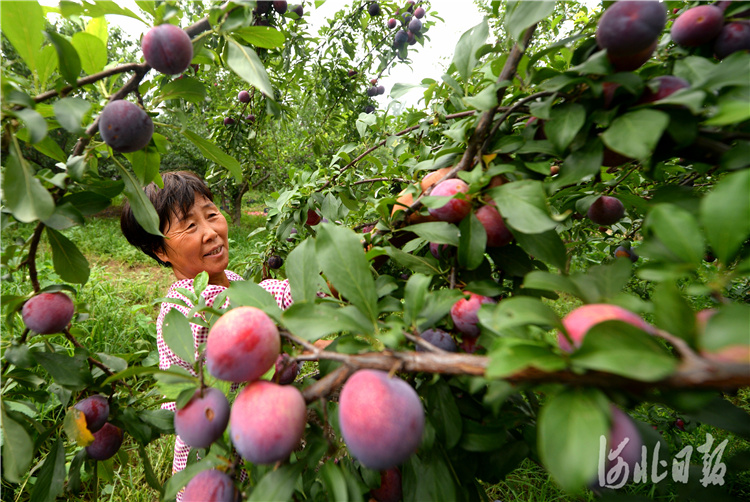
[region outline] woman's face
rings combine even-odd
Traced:
[[[226,219],[213,202],[201,195],[196,195],[195,200],[188,213],[179,218],[173,214],[170,218],[165,235],[165,250],[154,253],[163,261],[170,263],[177,279],[193,279],[202,271],[208,272],[210,284],[228,286],[229,282],[224,272],[228,265],[228,227]]]

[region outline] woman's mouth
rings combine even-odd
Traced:
[[[224,246],[219,246],[219,247],[208,253],[203,256],[215,256],[221,254],[224,248]]]

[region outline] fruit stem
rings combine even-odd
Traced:
[[[24,263],[28,266],[29,278],[33,287],[34,293],[39,293],[40,287],[36,265],[36,255],[42,232],[45,226],[42,222],[39,222],[35,229],[31,239],[28,256]]]

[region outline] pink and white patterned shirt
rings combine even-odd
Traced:
[[[196,377],[197,375],[191,364],[177,356],[167,345],[163,339],[162,328],[165,317],[171,309],[176,309],[187,317],[194,306],[188,298],[179,292],[177,288],[183,288],[194,293],[193,279],[184,279],[171,284],[166,297],[181,300],[187,306],[166,302],[162,303],[160,312],[156,322],[157,340],[157,345],[159,356],[159,368],[165,370],[174,365],[184,368]],[[281,309],[285,309],[293,303],[288,280],[267,279],[258,283],[262,288],[271,293]],[[173,469],[173,473],[183,470],[186,466],[190,448],[176,435],[175,442]],[[218,308],[228,308],[229,300],[228,296],[222,305],[213,305],[214,301],[221,292],[225,291],[227,287],[216,285],[208,285],[201,294],[207,306]],[[197,359],[198,347],[207,341],[209,328],[190,322]],[[230,282],[243,280],[242,276],[227,270],[225,273]],[[162,409],[176,410],[175,402],[169,402],[162,405]],[[196,317],[203,315],[195,313]]]

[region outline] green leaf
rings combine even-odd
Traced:
[[[721,100],[717,112],[708,119],[703,122],[704,125],[715,126],[723,126],[743,122],[750,119],[750,107],[746,101],[732,100]]]
[[[233,31],[232,34],[238,36],[248,43],[260,48],[271,49],[284,46],[285,38],[283,33],[273,28],[265,26],[248,26]]]
[[[42,6],[38,2],[16,1],[7,1],[2,3],[2,16],[0,16],[0,25],[4,34],[30,69],[34,71],[39,71],[38,59],[40,55],[40,49],[44,38],[43,34],[45,17]]]
[[[577,388],[563,391],[562,393],[549,397],[539,414],[537,432],[537,443],[540,457],[545,467],[555,480],[567,491],[571,492],[579,490],[597,478],[600,436],[608,437],[609,431],[608,402],[600,390]]]
[[[154,472],[145,448],[143,444],[138,444],[138,452],[143,466],[144,474],[146,481],[150,487],[160,493],[163,491],[164,487]]]
[[[15,483],[20,483],[24,478],[31,463],[34,449],[32,441],[26,429],[15,420],[10,418],[6,413],[6,409],[4,405],[2,407],[2,421],[0,424],[3,434],[2,457],[3,476],[8,482]]]
[[[750,170],[744,170],[729,174],[716,184],[711,192],[702,199],[700,207],[700,219],[712,250],[720,261],[725,264],[729,264],[750,234],[750,178]]]
[[[52,45],[45,45],[39,53],[37,64],[37,72],[41,88],[48,88],[47,84],[50,78],[57,69],[58,65],[58,61],[55,49]]]
[[[63,235],[50,227],[46,227],[47,238],[51,246],[54,268],[56,273],[65,281],[80,284],[85,284],[88,280],[90,273],[88,261],[73,242],[69,240]]]
[[[462,432],[462,421],[458,406],[449,386],[445,380],[438,379],[434,384],[427,386],[423,392],[423,396],[429,405],[430,413],[429,419],[435,427],[438,435],[447,449],[453,448],[461,438]]]
[[[46,31],[45,34],[57,51],[58,59],[58,68],[66,81],[75,88],[77,85],[77,79],[81,72],[81,64],[79,56],[75,48],[67,38],[55,32]]]
[[[560,167],[560,171],[551,184],[554,189],[559,189],[564,186],[575,183],[587,177],[592,176],[600,172],[603,158],[603,146],[600,140],[596,139],[587,142],[578,149],[570,153],[564,160]]]
[[[555,2],[551,1],[535,1],[531,2],[525,1],[518,1],[514,2],[509,2],[505,22],[506,29],[514,41],[519,41],[524,31],[529,27],[546,18],[550,17],[554,13]]]
[[[327,462],[319,469],[319,475],[327,493],[327,500],[344,501],[348,501],[348,491],[346,479],[340,467],[332,462]],[[267,499],[270,500],[277,500],[275,499]]]
[[[543,184],[534,180],[524,180],[505,184],[490,190],[489,194],[496,203],[503,218],[509,227],[526,234],[539,234],[555,228],[556,224],[550,217],[547,210]]]
[[[288,254],[286,262],[286,270],[291,290],[292,297],[295,304],[303,302],[314,302],[317,296],[318,285],[320,281],[320,268],[317,263],[317,259],[315,253],[315,244],[313,240],[309,238],[306,239]]]
[[[715,352],[721,349],[734,346],[747,346],[747,343],[750,338],[750,306],[743,304],[730,303],[722,306],[715,314],[711,316],[706,326],[705,331],[699,339],[699,347],[710,352]]]
[[[82,32],[78,32],[73,35],[71,42],[80,58],[80,63],[83,70],[86,74],[91,75],[102,71],[107,63],[107,48],[104,41],[90,33]]]
[[[56,383],[71,390],[78,391],[82,390],[91,384],[93,380],[88,365],[87,357],[84,349],[76,349],[73,358],[64,353],[36,352],[31,352],[38,363],[52,376]]]
[[[458,246],[459,240],[459,229],[453,224],[446,222],[428,222],[407,226],[401,230],[412,232],[428,241],[440,244],[446,244]]]
[[[513,232],[518,243],[524,250],[537,259],[550,264],[561,270],[566,269],[566,251],[565,246],[557,232],[553,229],[542,233],[528,234],[517,232]]]
[[[485,18],[481,23],[462,34],[456,46],[452,63],[456,68],[463,79],[467,81],[478,61],[477,52],[485,43],[489,34],[489,28],[487,20]]]
[[[373,327],[357,308],[352,306],[345,308],[337,308],[327,304],[295,303],[283,312],[282,321],[285,327],[295,335],[309,341],[314,341],[329,334],[347,331],[368,334],[373,332]]]
[[[498,105],[498,99],[497,94],[498,86],[495,84],[491,84],[475,95],[463,98],[463,100],[469,107],[474,108],[480,111],[490,111]]]
[[[162,333],[164,341],[170,350],[177,356],[191,364],[195,362],[195,343],[189,321],[179,310],[172,308],[165,317],[163,322]]]
[[[60,198],[59,205],[70,204],[83,216],[89,216],[97,213],[109,207],[111,200],[106,197],[96,193],[88,191],[82,191],[68,194],[61,199]]]
[[[654,206],[649,212],[643,225],[658,237],[660,241],[682,261],[696,264],[700,263],[704,255],[704,244],[703,237],[696,220],[691,213],[674,204],[661,203]],[[736,212],[732,218],[738,218]]]
[[[227,36],[227,57],[226,61],[230,68],[248,83],[257,88],[269,99],[274,100],[275,95],[267,73],[262,63],[253,49],[249,47],[241,45],[233,38]]]
[[[433,261],[435,260],[429,261],[421,257],[412,255],[401,250],[396,247],[389,246],[384,248],[389,257],[401,265],[415,272],[430,275],[440,273],[440,271]]]
[[[234,158],[227,154],[214,144],[193,132],[188,130],[183,130],[182,134],[190,140],[203,154],[206,158],[228,169],[238,182],[242,182],[242,168],[239,162]]]
[[[649,157],[669,124],[669,117],[666,113],[654,110],[644,109],[630,112],[616,118],[609,127],[601,136],[605,144],[611,149],[626,156],[643,160]]]
[[[66,472],[65,459],[65,449],[62,439],[58,437],[47,456],[38,474],[30,500],[32,502],[54,502],[57,496],[63,493]]]
[[[55,116],[59,124],[66,130],[75,135],[80,136],[84,133],[84,129],[82,123],[84,117],[91,107],[89,102],[80,98],[62,98],[53,104]]]
[[[159,218],[153,205],[136,178],[130,172],[123,168],[118,164],[118,169],[120,172],[125,186],[124,192],[128,199],[134,216],[138,222],[149,234],[162,236],[159,226]]]
[[[44,188],[39,179],[35,177],[33,172],[24,158],[19,156],[16,148],[10,148],[8,155],[5,159],[5,170],[3,178],[3,190],[6,204],[15,219],[24,223],[29,223],[38,220],[44,220],[50,217],[55,209],[54,200],[49,192]]]
[[[656,325],[666,331],[687,341],[691,346],[695,346],[695,316],[690,306],[680,293],[675,283],[671,281],[665,281],[656,285],[651,296],[654,306],[654,320]]]
[[[67,156],[56,142],[50,136],[44,136],[46,137],[39,142],[32,145],[38,151],[47,156],[52,158],[58,162],[65,163],[67,159]]]
[[[239,306],[250,306],[258,308],[277,321],[281,318],[281,310],[278,305],[272,294],[263,288],[251,281],[235,281],[230,283],[229,292],[230,302],[233,309]]]
[[[615,260],[614,262],[591,267],[584,273],[577,273],[570,276],[570,278],[575,285],[580,297],[587,303],[605,303],[610,301],[620,293],[630,280],[632,264],[629,260]]]
[[[209,278],[206,270],[202,271],[194,278],[193,285],[194,294],[198,297],[202,296],[201,295],[208,285]]]
[[[294,464],[288,464],[267,473],[257,484],[248,498],[247,502],[257,502],[276,501],[281,502],[291,500],[294,491],[298,480],[305,466],[305,462],[298,462]]]
[[[319,263],[326,277],[337,290],[350,302],[355,305],[374,323],[378,316],[377,305],[377,297],[374,280],[360,240],[360,236],[350,229],[329,224],[322,224],[319,228],[316,240],[316,251]]]
[[[48,128],[45,120],[38,112],[30,108],[25,108],[12,112],[21,120],[28,131],[30,136],[30,141],[32,144],[36,144],[46,137]]]
[[[404,303],[403,307],[404,321],[407,326],[411,326],[415,324],[419,314],[424,307],[426,298],[428,294],[428,288],[432,279],[432,276],[415,273],[410,276],[404,289]]]
[[[478,317],[481,325],[500,335],[503,331],[508,329],[531,324],[547,328],[554,327],[561,327],[561,323],[553,311],[539,299],[531,297],[515,296],[503,300],[494,306],[490,306],[480,309]]]
[[[161,102],[172,99],[182,99],[189,102],[196,103],[201,103],[205,100],[207,93],[205,85],[197,79],[189,77],[183,77],[171,81],[165,85],[155,97],[156,102]]]
[[[587,333],[580,348],[572,354],[571,359],[576,366],[615,374],[642,381],[657,381],[670,375],[676,370],[679,361],[675,358],[652,336],[647,334],[635,327],[620,321],[606,321],[591,328]]]
[[[422,320],[417,328],[421,331],[433,326],[441,319],[450,312],[451,307],[464,296],[459,289],[440,289],[431,291],[426,297],[424,306],[420,312],[418,319]]]
[[[536,270],[526,274],[523,285],[524,288],[569,293],[580,298],[582,294],[575,283],[567,276],[550,273],[545,271]]]
[[[529,367],[534,367],[546,372],[558,371],[567,367],[564,359],[553,351],[549,344],[527,340],[523,340],[515,338],[500,338],[494,343],[489,356],[490,360],[485,374],[486,378],[504,378]]]
[[[145,186],[154,181],[159,174],[159,169],[161,162],[161,157],[157,149],[152,147],[146,147],[135,152],[123,154],[130,161],[133,172],[137,177],[141,185]]]
[[[458,249],[458,260],[460,265],[468,270],[474,270],[480,266],[484,259],[484,254],[486,246],[487,236],[486,232],[482,224],[473,212],[468,217],[463,219],[459,225],[460,235]]]
[[[457,500],[456,493],[456,482],[449,467],[449,462],[437,448],[423,453],[412,455],[402,466],[403,494],[403,500],[422,501],[452,501]]]
[[[575,103],[568,103],[555,107],[551,111],[551,119],[544,123],[544,131],[550,141],[559,152],[564,152],[583,126],[586,120],[586,111],[582,105]],[[546,3],[544,2],[533,2],[536,3]]]

